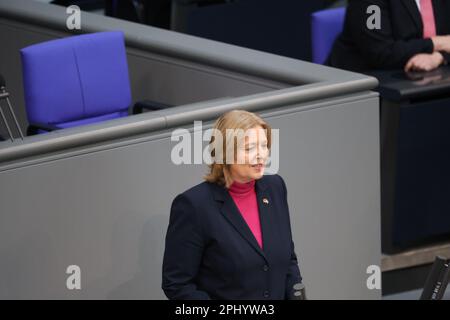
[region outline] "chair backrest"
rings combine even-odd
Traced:
[[[337,37],[342,31],[345,19],[346,7],[338,8],[323,10],[315,12],[311,15],[311,27],[312,51],[313,63],[324,64],[332,48],[334,42]]]
[[[26,107],[29,123],[35,123],[56,124],[64,122],[79,120],[125,110],[131,105],[131,94],[124,39],[124,33],[113,31],[79,35],[50,41],[23,48],[21,52]]]

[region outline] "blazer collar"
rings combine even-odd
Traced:
[[[213,184],[213,189],[214,199],[220,203],[220,212],[228,221],[249,244],[254,250],[258,253],[268,262],[268,258],[267,256],[270,252],[272,246],[273,238],[277,236],[270,229],[275,228],[276,223],[273,213],[271,213],[271,206],[272,202],[270,196],[267,183],[264,178],[264,177],[255,181],[255,188],[262,232],[264,252],[260,247],[258,243],[231,196],[225,187]]]
[[[213,191],[214,199],[218,201],[223,202],[229,198],[228,190],[224,186],[220,186],[212,183],[213,187]],[[264,175],[262,178],[255,181],[255,183],[256,193],[265,191],[266,190],[268,186],[266,181],[265,180]]]

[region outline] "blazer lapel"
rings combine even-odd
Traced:
[[[401,0],[403,4],[407,9],[413,20],[420,32],[421,34],[423,31],[423,27],[422,18],[419,10],[416,3],[415,4],[415,0]]]
[[[279,236],[277,233],[279,221],[276,221],[273,207],[273,203],[267,188],[266,182],[262,178],[256,181],[256,193],[260,219],[262,236],[263,240],[263,250],[266,257],[269,261],[272,254],[272,250],[276,249],[276,240]]]
[[[266,255],[265,254],[260,247],[252,232],[239,211],[231,196],[228,192],[225,187],[214,185],[214,197],[216,201],[223,202],[220,210],[222,214],[234,227],[238,232],[250,245],[254,250],[258,253],[267,261]],[[264,237],[265,232],[264,231],[263,221],[261,218],[262,213],[260,204],[258,203],[259,210],[260,214],[261,225],[263,237],[263,244],[264,248],[266,239]],[[259,196],[257,191],[257,197],[259,203]],[[257,190],[259,189],[257,186]],[[263,209],[264,211],[267,209]]]

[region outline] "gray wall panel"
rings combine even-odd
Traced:
[[[174,105],[181,105],[225,97],[237,97],[269,91],[276,89],[288,87],[289,85],[235,73],[177,59],[165,57],[135,49],[128,49],[128,60],[134,101],[150,99]]]
[[[160,288],[162,255],[170,205],[174,196],[200,181],[206,169],[203,165],[174,166],[170,161],[170,151],[174,144],[168,137],[168,133],[149,135],[146,140],[118,147],[4,171],[0,173],[2,210],[0,228],[0,283],[0,298],[165,298]],[[315,108],[304,111],[303,106],[268,110],[261,112],[274,128],[280,128],[280,174],[286,179],[295,242],[309,298],[337,299],[380,298],[380,290],[371,291],[366,288],[366,269],[369,264],[380,264],[379,210],[378,97],[362,95],[343,104],[317,103]],[[80,265],[82,273],[82,290],[67,291],[65,268],[71,264]]]

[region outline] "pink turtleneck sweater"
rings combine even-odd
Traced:
[[[240,183],[235,181],[228,189],[229,193],[233,199],[239,210],[244,219],[252,232],[260,247],[263,248],[261,227],[260,222],[258,209],[257,200],[255,189],[255,179],[247,183]]]

